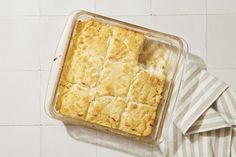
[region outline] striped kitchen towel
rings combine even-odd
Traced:
[[[225,84],[225,83],[208,73],[204,64],[200,59],[189,54],[185,67],[180,91],[176,105],[169,108],[165,124],[165,130],[163,133],[164,140],[160,145],[160,149],[163,155],[167,157],[177,156],[178,157],[200,157],[204,156],[211,157],[211,156],[222,157],[236,156],[236,92]],[[155,157],[155,150],[154,155]]]

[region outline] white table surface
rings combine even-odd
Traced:
[[[73,140],[67,133],[64,126],[58,121],[48,118],[44,111],[43,104],[43,100],[45,93],[45,85],[47,80],[48,72],[50,66],[49,62],[55,49],[64,25],[67,15],[74,10],[81,9],[99,13],[136,24],[181,36],[187,40],[191,52],[200,56],[207,62],[210,71],[236,89],[236,53],[235,49],[236,43],[236,0],[126,0],[33,0],[0,0],[0,110],[0,157],[50,157],[54,156],[59,157],[81,157],[85,156],[94,157],[127,157],[132,155]]]

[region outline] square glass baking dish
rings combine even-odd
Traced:
[[[60,120],[67,124],[80,125],[109,133],[114,134],[141,141],[147,143],[153,143],[160,139],[163,127],[163,123],[165,119],[166,112],[168,108],[174,86],[175,87],[179,88],[181,82],[176,82],[175,79],[177,73],[182,73],[178,70],[179,64],[184,64],[185,56],[188,51],[188,47],[185,41],[181,38],[171,35],[163,33],[124,22],[113,19],[96,14],[85,11],[76,11],[70,15],[67,22],[63,32],[56,51],[54,57],[51,69],[49,75],[49,79],[47,88],[47,92],[45,100],[45,109],[49,116],[56,119]],[[164,57],[167,63],[166,74],[166,81],[161,101],[157,108],[156,117],[152,132],[150,135],[144,137],[140,136],[133,135],[119,130],[103,126],[82,120],[74,119],[63,115],[59,113],[56,109],[55,103],[57,98],[57,91],[58,85],[68,49],[75,24],[78,21],[83,21],[91,19],[99,22],[120,27],[139,32],[144,34],[146,43],[161,45],[164,50]]]

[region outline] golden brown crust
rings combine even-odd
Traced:
[[[92,20],[89,20],[85,22],[78,22],[75,26],[72,36],[72,38],[66,59],[63,69],[62,75],[62,79],[66,80],[72,83],[80,83],[84,84],[88,86],[95,86],[98,80],[104,61],[107,52],[109,37],[110,39],[111,34],[108,26],[97,22]]]
[[[144,40],[144,38],[142,34],[138,33],[125,29],[118,27],[112,27],[112,37],[110,40],[109,48],[107,54],[107,56],[108,60],[113,61],[119,61],[129,63],[133,63],[137,64],[138,62],[138,58],[140,51],[141,51]]]
[[[105,58],[109,44],[109,39],[111,35],[111,33],[110,29],[107,25],[99,23],[95,21],[91,21],[85,22],[85,26],[84,31],[80,33],[77,43],[78,46],[77,47],[76,53],[84,53],[88,54],[92,56],[96,56]]]
[[[145,54],[139,53],[142,51],[144,43],[144,35],[140,33],[119,27],[101,23],[93,20],[90,20],[76,23],[74,29],[59,83],[57,94],[56,109],[63,115],[79,119],[83,119],[89,122],[112,128],[119,129],[128,133],[140,136],[147,136],[151,133],[156,113],[157,106],[160,101],[165,79],[165,62],[160,52],[157,54],[154,53],[156,46],[155,44],[144,47],[144,51],[149,52]],[[146,70],[140,67],[141,63]]]
[[[105,63],[103,71],[99,82],[98,91],[98,96],[121,96],[125,97],[127,95],[129,87],[133,78],[134,77],[137,70],[138,70],[136,66],[134,64],[124,63],[116,62],[118,63],[110,62],[109,61]]]
[[[83,84],[87,86],[92,86],[92,87],[96,85],[101,73],[104,60],[101,58],[97,57],[93,57],[86,54],[82,54],[80,55],[74,55],[73,57],[69,59],[68,63],[64,65],[65,68],[63,69],[62,78],[67,81],[73,83],[79,83]]]
[[[119,129],[123,131],[127,132],[131,134],[134,134],[138,136],[147,136],[151,133],[155,118],[156,114],[156,110],[155,108],[148,105],[141,104],[130,102],[121,117],[121,120]]]
[[[126,105],[125,99],[112,97],[100,97],[92,102],[90,106],[86,120],[94,123],[109,127],[114,128],[118,128],[119,123],[121,114],[124,110]]]
[[[128,95],[128,100],[132,102],[137,102],[145,104],[149,104],[153,106],[157,106],[158,105],[160,101],[163,88],[164,84],[159,78],[143,70],[141,70],[137,75],[134,80],[130,88]]]
[[[58,110],[61,114],[74,118],[85,118],[85,115],[87,111],[89,104],[89,102],[88,89],[80,85],[76,84],[68,84],[67,86],[59,85],[59,95],[56,104]]]

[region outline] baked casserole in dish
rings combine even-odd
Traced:
[[[161,55],[157,57],[155,62],[151,63],[152,58],[152,54],[140,55],[144,48],[144,34],[116,26],[101,23],[94,20],[88,20],[86,21],[78,21],[75,25],[65,62],[62,72],[58,90],[59,95],[56,104],[57,110],[63,115],[78,119],[83,119],[89,122],[117,129],[140,136],[146,136],[150,134],[155,120],[157,107],[161,99],[161,95],[164,87],[165,79],[165,62]],[[151,68],[156,70],[157,74],[149,72]]]
[[[180,87],[180,82],[175,82],[175,77],[180,65],[180,61],[183,61],[187,47],[185,43],[181,38],[151,30],[84,11],[73,13],[69,19],[64,31],[56,52],[50,75],[46,101],[48,105],[48,111],[52,117],[61,120],[66,123],[82,125],[88,127],[141,140],[148,143],[156,141],[160,136],[166,113],[170,100],[175,98],[171,97],[173,86]]]

